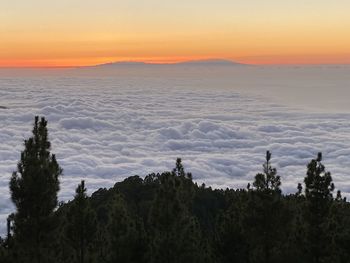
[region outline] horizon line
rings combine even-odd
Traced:
[[[281,63],[245,63],[238,60],[229,59],[225,58],[204,58],[202,59],[194,59],[174,61],[166,61],[136,60],[121,60],[109,61],[104,63],[85,65],[37,65],[39,66],[34,65],[22,66],[24,65],[16,66],[0,66],[0,69],[68,69],[85,68],[89,68],[107,65],[129,63],[149,65],[178,65],[186,63],[197,62],[205,62],[216,61],[229,62],[233,64],[252,66],[333,66],[345,66],[350,65],[350,62],[338,63],[331,62],[319,63],[306,62],[296,63],[287,63],[289,62]]]

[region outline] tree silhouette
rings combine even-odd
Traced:
[[[71,206],[67,214],[67,223],[66,232],[67,238],[72,247],[75,249],[76,253],[77,262],[81,263],[85,262],[87,250],[94,239],[96,231],[96,217],[94,212],[91,208],[86,192],[85,183],[83,179],[76,189],[76,194]]]
[[[141,246],[143,245],[139,246],[142,242],[143,237],[142,228],[140,230],[137,220],[131,216],[127,208],[125,201],[120,194],[116,194],[113,198],[111,204],[111,215],[110,222],[108,227],[108,231],[110,235],[110,246],[111,256],[109,262],[128,262],[132,263],[143,262],[144,259],[139,257],[140,253],[139,249],[141,250],[145,249]],[[145,251],[141,251],[144,252],[145,255]]]
[[[59,190],[59,177],[63,172],[56,160],[56,156],[50,153],[50,148],[51,144],[48,140],[47,121],[43,117],[40,121],[36,115],[34,123],[33,134],[29,139],[24,142],[25,149],[21,152],[21,158],[18,164],[17,171],[13,173],[10,182],[10,187],[11,197],[16,207],[16,212],[14,216],[14,237],[20,248],[22,257],[21,262],[28,262],[34,261],[38,263],[48,260],[50,246],[54,241],[51,235],[56,226],[53,214],[54,210],[57,206],[57,193]]]
[[[328,248],[330,237],[326,229],[331,203],[333,199],[332,193],[334,189],[334,185],[332,181],[331,173],[325,170],[325,166],[321,163],[322,159],[322,153],[318,153],[317,158],[312,160],[307,167],[307,174],[304,180],[305,188],[306,206],[304,210],[304,216],[307,227],[307,237],[310,261],[315,263],[322,262],[326,259],[330,252]]]
[[[265,191],[272,192],[270,191],[280,192],[280,184],[281,186],[280,176],[277,175],[277,170],[271,166],[270,159],[271,161],[271,155],[270,151],[266,151],[266,161],[263,165],[263,173],[258,173],[255,177],[255,181],[253,182],[253,186],[255,187],[257,191]]]
[[[206,254],[203,248],[202,236],[197,219],[191,215],[191,200],[185,200],[185,197],[192,196],[193,186],[190,175],[186,174],[181,163],[181,159],[177,159],[176,166],[173,172],[165,172],[159,176],[159,187],[154,200],[150,211],[149,224],[151,226],[150,233],[151,239],[150,254],[151,262],[157,263],[163,262],[167,263],[174,262],[202,262]]]
[[[285,227],[288,222],[287,211],[285,211],[281,200],[281,185],[280,176],[277,175],[277,169],[271,166],[271,154],[268,150],[266,153],[266,160],[263,166],[263,173],[258,173],[255,177],[253,184],[254,188],[253,191],[249,191],[247,203],[247,207],[244,214],[243,226],[250,243],[253,247],[250,252],[250,260],[253,262],[263,262],[267,263],[272,262],[275,257],[274,253],[277,249],[280,243],[279,241],[281,237],[280,233],[281,227]]]

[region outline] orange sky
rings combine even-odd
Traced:
[[[65,0],[55,1],[33,0],[12,0],[1,4],[0,13],[0,67],[51,67],[92,65],[116,61],[174,62],[193,59],[220,58],[230,59],[245,63],[264,64],[350,64],[350,0],[311,0],[305,1],[293,0],[233,0],[180,0],[176,1],[154,0],[131,0],[127,1],[111,0]]]

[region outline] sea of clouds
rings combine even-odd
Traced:
[[[0,74],[0,233],[4,233],[6,216],[14,210],[9,196],[8,183],[23,150],[23,141],[30,136],[35,114],[47,117],[52,149],[64,171],[61,181],[60,200],[73,199],[74,190],[81,179],[85,180],[90,193],[101,187],[112,187],[115,182],[132,175],[144,176],[152,172],[160,172],[174,168],[176,157],[181,157],[186,170],[192,172],[194,180],[216,188],[245,187],[262,168],[266,150],[272,151],[272,161],[282,179],[283,190],[288,193],[294,193],[298,182],[303,182],[307,164],[319,151],[323,152],[325,165],[332,173],[336,187],[346,195],[350,194],[349,172],[350,168],[350,110],[345,107],[343,91],[349,89],[349,67],[320,68],[316,69],[305,68],[247,68],[229,69],[223,76],[210,70],[204,73],[200,70],[192,73],[186,69],[176,74],[150,74],[143,72],[139,74],[93,74],[89,72],[69,72],[16,75],[8,72]],[[337,109],[336,96],[340,102]]]

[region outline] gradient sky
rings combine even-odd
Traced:
[[[43,66],[73,66],[90,65],[115,61],[136,60],[155,62],[173,62],[192,59],[225,58],[247,63],[266,64],[289,64],[350,63],[350,0],[344,0],[175,0],[64,0],[6,0],[0,2],[0,67]]]

